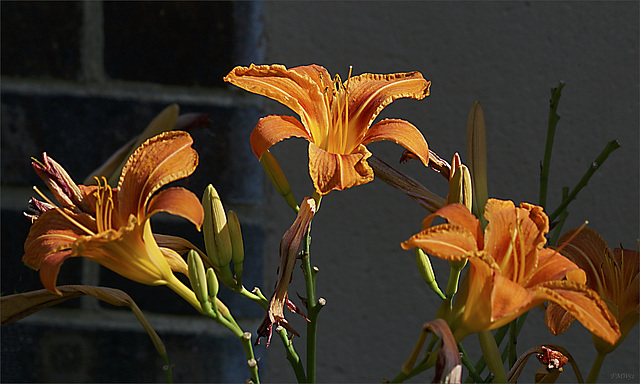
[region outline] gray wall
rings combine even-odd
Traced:
[[[585,220],[613,247],[620,243],[634,249],[638,238],[638,2],[386,2],[265,2],[265,62],[292,66],[316,63],[345,78],[351,64],[355,75],[363,72],[386,73],[416,70],[432,81],[431,96],[422,101],[398,100],[384,110],[380,116],[405,118],[421,129],[431,148],[447,160],[458,150],[464,157],[466,120],[473,100],[482,102],[488,127],[489,196],[536,203],[538,199],[539,165],[543,155],[550,91],[562,79],[566,84],[561,97],[550,184],[549,207],[557,206],[562,186],[573,187],[607,142],[616,138],[621,144],[571,206],[567,229],[580,225]],[[325,197],[313,224],[312,263],[319,265],[318,294],[329,302],[319,317],[318,378],[333,382],[374,382],[395,376],[414,344],[423,323],[433,318],[438,299],[427,289],[414,267],[413,253],[401,250],[398,244],[417,231],[426,212],[391,187],[378,181]],[[519,351],[540,343],[563,344],[579,361],[585,376],[595,355],[588,333],[578,322],[562,337],[553,337],[543,325],[543,312],[535,308],[527,321]],[[274,281],[279,239],[293,219],[279,195],[266,186],[269,225],[265,254],[265,285]],[[306,170],[306,143],[296,138],[277,144],[272,150],[283,166],[297,198],[309,195],[312,187]],[[605,361],[600,378],[607,382],[613,373],[631,373],[638,379],[638,327],[621,347]],[[294,377],[285,363],[281,346],[274,342],[268,351],[269,362],[266,381],[293,381]],[[447,187],[440,177],[416,164],[397,166],[443,196]],[[373,143],[369,150],[395,165],[404,148],[388,143]],[[267,101],[264,112],[291,114],[275,102]],[[441,284],[446,283],[447,263],[435,261]],[[569,368],[561,379],[568,383],[575,380]],[[478,343],[471,336],[465,343],[470,350]],[[295,340],[300,352],[305,340]],[[303,322],[293,323],[304,331]],[[431,380],[431,372],[420,380]]]

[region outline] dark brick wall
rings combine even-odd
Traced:
[[[17,2],[1,1],[1,85],[2,295],[42,288],[38,275],[20,261],[30,222],[23,216],[32,184],[46,189],[30,167],[30,158],[45,152],[64,166],[76,181],[81,182],[85,176],[108,158],[110,154],[140,132],[166,105],[178,103],[181,113],[197,112],[210,114],[211,127],[191,131],[201,164],[193,175],[180,183],[200,196],[207,184],[214,184],[228,208],[237,209],[242,223],[246,248],[244,282],[249,289],[262,283],[262,245],[265,232],[261,220],[262,170],[249,148],[249,133],[262,113],[257,102],[223,84],[222,77],[235,65],[261,61],[261,2]],[[84,315],[122,313],[127,310],[76,298],[57,307],[49,323],[37,315],[2,328],[1,382],[163,382],[162,363],[142,327],[120,324],[115,320],[98,326],[82,320]],[[59,277],[59,284],[79,284],[88,282],[121,289],[130,294],[145,313],[151,313],[162,325],[159,330],[174,368],[174,380],[186,382],[241,382],[247,376],[242,349],[231,333],[210,321],[211,330],[189,329],[189,324],[199,315],[168,289],[135,284],[101,267],[88,268],[82,260],[66,260]],[[155,232],[183,236],[202,248],[201,235],[187,222],[160,215],[152,224]],[[220,296],[236,316],[248,324],[259,323],[263,310],[224,290]]]

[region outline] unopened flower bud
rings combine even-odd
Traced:
[[[220,268],[226,267],[231,262],[232,256],[232,246],[227,223],[227,218],[220,198],[216,190],[212,185],[208,185],[203,196],[202,203],[204,210],[204,219],[202,229],[207,254],[212,264]]]
[[[199,302],[203,304],[208,302],[208,291],[205,272],[204,265],[200,256],[196,251],[190,250],[187,258],[189,281],[190,279],[191,286]]]
[[[447,204],[458,203],[465,205],[472,212],[472,208],[473,198],[471,176],[468,168],[464,164],[460,164],[455,170],[451,178],[449,185],[449,193],[447,199]]]
[[[427,254],[419,248],[415,248],[415,257],[417,266],[419,271],[427,285],[437,294],[444,299],[445,297],[438,285],[436,281],[432,266],[429,258]]]
[[[239,284],[241,284],[242,274],[243,269],[244,251],[243,239],[239,220],[234,211],[230,210],[228,213],[228,224],[232,247],[232,260],[234,267],[234,272]]]
[[[299,209],[296,200],[292,194],[290,186],[279,164],[273,155],[272,155],[268,149],[259,160],[265,172],[277,190],[285,199],[288,205],[293,209],[297,211]]]
[[[482,107],[478,101],[474,101],[468,117],[467,128],[466,148],[467,154],[467,161],[473,182],[473,197],[475,200],[473,205],[477,211],[473,213],[482,221],[484,226],[486,223],[484,216],[484,208],[488,199],[487,176],[487,155],[486,132],[485,121]]]
[[[206,283],[209,297],[210,297],[214,313],[218,311],[217,300],[216,300],[219,287],[219,283],[213,268],[208,268],[206,272]]]

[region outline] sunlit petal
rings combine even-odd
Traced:
[[[309,163],[310,175],[313,181],[315,187],[319,194],[324,195],[333,190],[343,190],[355,186],[367,183],[373,180],[374,173],[370,166],[367,164],[366,159],[370,157],[371,153],[361,144],[358,152],[347,155],[340,155],[327,152],[310,143],[309,146]]]
[[[273,145],[285,139],[292,137],[299,137],[311,141],[312,139],[309,133],[300,121],[290,116],[272,115],[261,118],[252,132],[250,136],[250,141],[253,153],[259,159]]]
[[[428,145],[421,132],[413,125],[406,121],[398,119],[385,119],[369,128],[361,142],[364,145],[374,142],[384,140],[393,142],[402,146],[417,156],[426,167],[428,164],[429,154]]]
[[[197,196],[190,191],[180,187],[173,187],[161,191],[153,196],[149,203],[147,216],[149,217],[158,212],[163,212],[182,217],[190,221],[199,229],[202,224],[204,217],[204,212],[201,203]]]
[[[169,131],[156,136],[144,142],[132,155],[124,166],[118,185],[119,214],[121,219],[127,217],[129,213],[136,212],[139,220],[146,214],[145,210],[147,202],[151,195],[164,185],[192,174],[198,163],[198,154],[191,146],[193,140],[188,133],[181,131]]]

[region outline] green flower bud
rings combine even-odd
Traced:
[[[204,210],[204,219],[202,228],[207,254],[212,264],[220,268],[227,266],[231,262],[232,256],[232,246],[227,223],[227,218],[220,198],[216,190],[212,185],[208,185],[203,196],[202,203]]]
[[[208,268],[206,272],[206,283],[211,304],[213,312],[218,315],[218,309],[217,302],[220,300],[217,300],[217,294],[219,290],[219,283],[213,268]]]
[[[234,271],[239,285],[241,284],[243,267],[244,253],[244,249],[243,240],[240,223],[238,218],[234,211],[230,210],[228,213],[228,224],[232,247],[232,260],[234,267]]]
[[[473,182],[473,193],[475,212],[472,212],[483,222],[483,227],[487,225],[484,216],[484,208],[488,198],[487,175],[487,155],[486,132],[485,121],[482,107],[478,101],[474,101],[468,117],[467,128],[466,148],[467,154],[467,161]]]
[[[189,281],[190,279],[191,286],[199,302],[203,304],[208,302],[208,291],[205,272],[204,265],[200,256],[196,251],[190,250],[187,258]]]
[[[446,298],[440,289],[436,281],[432,266],[429,258],[427,254],[419,248],[415,248],[415,256],[416,262],[418,269],[424,280],[431,289],[443,299]]]
[[[279,164],[273,155],[272,155],[268,149],[259,160],[265,172],[277,190],[285,199],[288,205],[293,209],[297,211],[299,208],[295,199],[292,194],[290,186]]]

